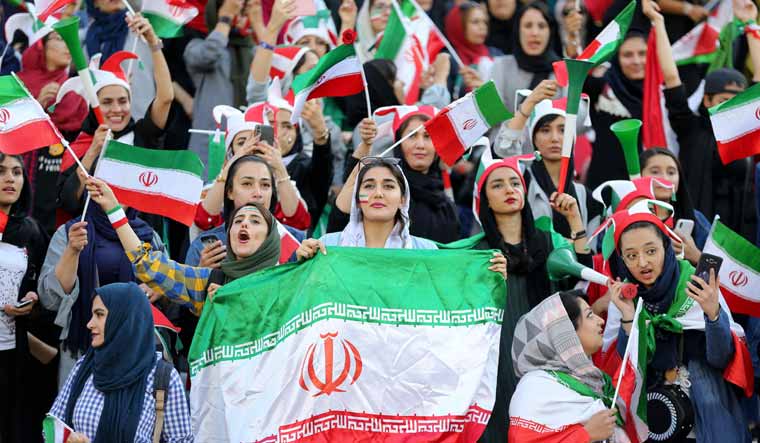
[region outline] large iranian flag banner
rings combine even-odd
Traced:
[[[275,267],[225,285],[205,306],[189,353],[192,381],[191,402],[196,440],[205,442],[444,441],[475,442],[484,429],[494,404],[500,333],[505,299],[505,285],[499,274],[487,270],[491,251],[449,250],[403,250],[329,247],[327,255],[320,254],[306,262]]]

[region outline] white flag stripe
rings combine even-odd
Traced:
[[[314,84],[301,91],[295,96],[294,103],[294,110],[291,119],[291,123],[296,123],[300,115],[304,105],[312,91],[313,91],[326,82],[345,76],[355,75],[361,72],[361,64],[356,56],[344,59],[327,69]]]
[[[197,8],[191,6],[185,7],[171,6],[164,0],[150,0],[143,3],[142,12],[152,12],[162,16],[169,20],[182,23],[188,22],[198,14]]]
[[[602,47],[609,43],[616,41],[618,39],[620,31],[620,27],[618,23],[613,20],[603,30],[603,31],[594,39],[600,43],[600,47]]]
[[[728,142],[743,136],[760,128],[760,100],[755,100],[736,107],[720,112],[711,115],[712,125],[716,140],[720,142]]]
[[[704,247],[703,252],[723,257],[723,261],[719,272],[720,284],[737,296],[752,302],[760,302],[760,294],[758,290],[760,287],[760,275],[744,265],[733,260],[731,256],[722,248],[713,242],[712,238],[708,238]]]
[[[0,133],[10,132],[17,128],[36,121],[46,121],[48,117],[34,99],[28,97],[24,97],[3,105],[0,111]]]
[[[169,198],[193,204],[197,203],[202,189],[202,180],[197,176],[187,172],[179,170],[148,167],[138,164],[125,162],[107,158],[103,158],[98,164],[96,176],[114,186],[138,192],[165,196]],[[143,180],[150,185],[148,186],[141,181],[140,176],[145,173],[153,173],[157,177],[155,182],[143,175]]]
[[[484,133],[490,129],[485,120],[482,116],[475,102],[475,98],[470,94],[452,108],[447,114],[455,130],[460,141],[464,147],[466,149],[481,137]]]

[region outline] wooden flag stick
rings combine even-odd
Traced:
[[[615,391],[612,402],[612,407],[615,407],[616,401],[618,397],[621,384],[626,368],[630,353],[631,341],[630,335],[629,337],[624,354],[622,361],[620,371],[618,377]],[[643,304],[643,299],[639,298],[636,308],[632,323],[632,327],[637,325],[638,320]]]
[[[111,129],[109,128],[105,138],[104,143],[98,158],[98,166],[96,166],[96,171],[99,166],[103,156],[111,137]],[[91,198],[90,192],[88,192],[85,203],[80,222],[84,221],[87,211]]]

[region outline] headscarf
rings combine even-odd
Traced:
[[[86,227],[88,242],[79,255],[79,263],[77,273],[79,285],[79,296],[72,307],[70,324],[68,337],[64,341],[64,348],[74,353],[87,351],[90,346],[90,333],[86,326],[87,321],[91,315],[91,296],[100,284],[96,247],[103,242],[111,242],[118,246],[120,257],[118,273],[120,282],[136,281],[133,270],[132,264],[127,257],[121,250],[119,239],[107,216],[98,205],[93,204],[88,207],[85,219],[88,223]],[[153,239],[154,231],[147,223],[137,217],[137,211],[130,207],[126,212],[130,226],[141,241],[150,243]],[[73,224],[79,221],[78,217],[67,222],[64,229],[67,234]]]
[[[43,38],[26,49],[22,56],[22,63],[23,69],[17,74],[29,90],[33,97],[37,97],[44,86],[52,82],[62,85],[69,77],[67,67],[51,71],[47,70]],[[57,127],[63,131],[74,131],[80,129],[89,109],[84,99],[76,94],[67,94],[55,107],[54,111],[50,115]],[[55,98],[51,102],[41,104],[44,106],[51,105]]]
[[[609,69],[604,73],[604,78],[612,89],[616,97],[620,102],[629,112],[633,118],[642,119],[643,93],[644,80],[632,80],[627,78],[623,73],[619,61],[619,57],[616,53],[610,61],[611,65]],[[630,30],[626,36],[624,42],[632,38],[642,38],[646,44],[647,36],[638,30]]]
[[[445,33],[464,64],[468,66],[473,65],[477,65],[482,57],[489,57],[488,47],[484,44],[475,45],[467,41],[465,37],[464,10],[482,6],[468,2],[452,8],[445,18]]]
[[[585,353],[572,322],[567,313],[558,294],[554,294],[542,302],[521,318],[516,325],[512,347],[512,357],[516,376],[521,377],[534,370],[557,371],[569,374],[594,390],[601,397],[604,393],[605,378],[602,371],[595,366],[590,358]]]
[[[486,2],[489,18],[489,31],[486,41],[486,45],[498,48],[505,54],[512,54],[514,41],[513,39],[514,27],[516,26],[515,15],[514,13],[511,18],[504,20],[495,17],[488,6],[488,3]]]
[[[548,79],[553,72],[553,68],[552,63],[560,59],[553,48],[553,40],[556,34],[555,28],[552,25],[553,22],[545,7],[540,3],[533,2],[527,5],[518,12],[514,19],[513,46],[513,54],[520,69],[533,74],[532,79],[527,89],[533,89],[543,80]],[[549,24],[551,30],[547,45],[543,53],[535,56],[526,55],[520,43],[520,23],[522,16],[530,9],[538,10]]]
[[[147,378],[156,363],[154,327],[150,304],[144,292],[134,283],[115,283],[98,288],[90,297],[83,294],[79,297],[91,299],[99,295],[108,310],[104,332],[104,342],[99,348],[91,348],[84,357],[71,383],[71,388],[65,414],[65,423],[72,425],[75,406],[88,379],[92,376],[94,387],[104,395],[104,402],[93,443],[124,443],[134,441],[146,393]]]
[[[373,0],[364,0],[357,14],[356,25],[355,27],[357,32],[357,43],[356,47],[361,56],[359,60],[370,60],[373,58],[371,48],[378,42],[378,36],[373,30],[370,17],[370,4]]]
[[[374,167],[384,167],[393,168],[404,177],[405,194],[403,203],[399,209],[401,213],[402,223],[397,222],[394,227],[385,243],[385,248],[412,248],[412,238],[409,229],[410,223],[409,210],[411,198],[409,185],[403,171],[399,166],[388,163],[381,165],[371,166]],[[360,184],[357,177],[352,194],[350,214],[350,218],[348,223],[340,235],[340,246],[361,247],[366,247],[366,241],[363,224],[363,217],[360,208],[357,203],[357,196]]]
[[[655,155],[665,155],[674,160],[679,174],[679,185],[674,198],[670,203],[674,207],[673,217],[675,221],[682,219],[696,220],[695,209],[690,195],[686,177],[680,162],[677,157],[673,152],[665,148],[651,148],[643,151],[640,155],[640,161],[642,169],[648,160]]]
[[[86,49],[90,57],[98,53],[102,54],[102,60],[106,60],[114,53],[124,49],[126,40],[129,30],[125,21],[127,10],[123,9],[111,14],[106,14],[96,7],[93,0],[86,0],[86,8],[88,16],[93,19],[87,30],[85,40]]]
[[[400,105],[396,97],[393,87],[393,83],[396,78],[396,68],[392,61],[387,60],[377,59],[364,63],[364,69],[367,82],[371,106],[373,111],[386,106],[396,106]],[[354,127],[358,125],[362,119],[367,117],[368,113],[367,111],[365,93],[363,92],[352,96],[345,97],[346,109],[346,124],[350,127]]]
[[[232,83],[235,101],[234,106],[239,107],[248,105],[245,100],[246,94],[246,87],[250,71],[250,67],[253,57],[253,42],[250,35],[242,36],[236,27],[232,27],[229,35],[227,49],[230,54],[231,65],[230,70],[230,79]],[[210,0],[206,3],[205,10],[206,22],[208,29],[214,29],[218,21],[218,12],[222,2],[215,0]]]
[[[268,234],[261,246],[249,257],[241,258],[236,257],[231,247],[227,247],[226,257],[221,264],[221,269],[225,276],[225,284],[260,270],[274,266],[278,263],[280,255],[280,236],[273,217],[271,213],[264,207],[257,203],[250,203],[241,206],[232,212],[226,221],[228,243],[231,243],[230,231],[232,226],[232,221],[236,215],[241,209],[255,207],[262,215],[266,221],[268,226]]]

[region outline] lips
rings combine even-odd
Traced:
[[[377,203],[373,203],[369,206],[372,208],[379,209],[385,208],[386,206],[386,205],[382,203],[376,202]]]
[[[2,192],[9,193],[11,194],[16,192],[16,190],[14,187],[10,186],[2,188]]]
[[[506,203],[512,205],[510,204],[515,204],[517,201],[517,199],[515,198],[507,198],[505,201]]]
[[[250,237],[247,231],[240,231],[238,234],[238,239],[240,243],[247,243],[250,239]]]
[[[641,270],[640,273],[644,281],[645,280],[651,280],[653,276],[653,271],[648,269],[644,270]]]

